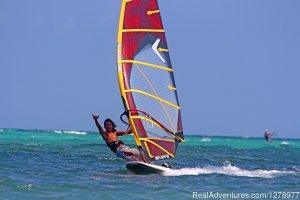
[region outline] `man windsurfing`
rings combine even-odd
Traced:
[[[104,125],[105,131],[102,127],[98,120],[99,116],[100,115],[93,114],[92,116],[98,129],[100,134],[107,145],[114,154],[119,157],[128,162],[133,161],[142,161],[146,162],[145,158],[141,155],[138,149],[127,147],[123,142],[118,139],[118,136],[123,136],[132,133],[132,130],[122,131],[117,131],[115,128],[116,126],[114,122],[110,119],[109,118],[104,121]]]
[[[272,141],[271,137],[270,139],[269,136],[273,136],[274,134],[273,133],[268,131],[269,130],[265,130],[264,133],[265,140],[269,142],[273,142]]]

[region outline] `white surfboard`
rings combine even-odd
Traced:
[[[126,164],[126,168],[131,171],[138,174],[146,174],[157,173],[161,173],[172,170],[172,169],[165,167],[157,165],[141,162],[133,161],[135,162],[129,162]]]

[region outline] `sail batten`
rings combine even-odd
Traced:
[[[121,31],[125,33],[128,32],[155,32],[160,33],[164,32],[164,29],[124,29]]]
[[[121,60],[122,63],[126,63],[139,64],[142,66],[146,66],[155,68],[168,71],[171,72],[173,72],[173,69],[171,68],[166,67],[158,65],[157,65],[150,63],[140,61],[136,60]]]
[[[142,94],[146,96],[150,97],[164,103],[173,107],[179,110],[180,108],[180,107],[166,100],[161,98],[161,97],[153,95],[144,91],[135,89],[128,89],[130,90],[125,90],[125,93],[131,92],[136,93]]]
[[[182,132],[181,111],[177,94],[177,89],[175,83],[174,73],[171,62],[163,25],[161,19],[161,11],[158,6],[157,0],[123,0],[121,8],[118,34],[117,57],[119,85],[125,108],[129,113],[129,122],[132,129],[136,143],[146,154],[149,160],[157,160],[170,158],[174,158],[179,142],[185,141]]]

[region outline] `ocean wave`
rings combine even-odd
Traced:
[[[240,138],[248,139],[251,137],[249,136],[243,136]]]
[[[102,157],[104,158],[99,158],[99,160],[117,160],[119,158],[113,157]]]
[[[281,144],[282,145],[289,145],[290,143],[286,141],[282,141]]]
[[[296,172],[300,172],[300,166],[294,166],[292,167]]]
[[[88,132],[78,131],[67,131],[55,130],[52,132],[60,134],[66,133],[69,134],[75,134],[86,135],[87,133]]]
[[[210,142],[212,140],[210,139],[211,138],[205,137],[201,139],[201,142]]]
[[[56,133],[61,134],[65,133],[70,134],[77,134],[86,135],[87,133],[86,131],[82,131],[68,130],[50,130],[34,129],[23,129],[7,128],[2,129],[1,127],[0,132],[28,132],[32,133],[36,132],[41,133]]]
[[[32,188],[32,184],[27,184],[29,185],[18,185],[17,188],[26,189],[31,190]]]
[[[249,170],[241,169],[235,166],[229,165],[220,167],[208,166],[204,167],[188,168],[176,169],[167,171],[162,174],[165,176],[175,176],[192,175],[197,176],[195,175],[216,174],[222,174],[226,175],[244,177],[265,178],[272,178],[283,175],[294,174],[298,174],[297,172],[293,171],[289,171],[269,170]]]

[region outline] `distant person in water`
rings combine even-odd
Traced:
[[[271,137],[270,139],[269,136],[273,136],[274,134],[273,133],[268,131],[269,130],[265,130],[264,133],[265,140],[269,142],[273,142],[272,141]]]
[[[93,114],[92,116],[98,129],[100,134],[107,145],[113,153],[117,156],[121,158],[126,161],[141,161],[145,158],[141,156],[141,155],[138,149],[127,147],[123,142],[118,139],[118,136],[121,136],[126,135],[132,133],[132,130],[122,131],[117,131],[115,128],[116,126],[114,122],[110,119],[106,119],[104,122],[104,126],[105,130],[103,129],[101,125],[98,121],[99,115]]]

